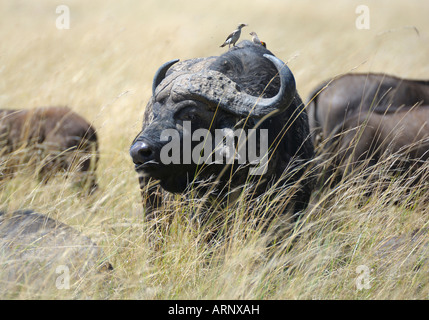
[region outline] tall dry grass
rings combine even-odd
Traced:
[[[413,230],[427,227],[427,209],[425,193],[418,191],[407,193],[400,181],[389,178],[380,165],[379,181],[368,181],[360,173],[332,188],[317,189],[300,223],[287,230],[287,235],[273,242],[269,227],[249,223],[248,206],[253,206],[260,215],[271,206],[267,202],[257,205],[243,201],[224,210],[229,222],[227,236],[211,242],[204,241],[211,229],[192,220],[193,208],[200,204],[177,196],[169,198],[158,229],[143,221],[137,177],[128,153],[129,145],[140,128],[144,108],[150,96],[152,75],[161,63],[174,58],[183,59],[221,54],[224,50],[218,47],[239,22],[249,23],[241,35],[250,40],[249,31],[255,31],[273,53],[288,63],[296,78],[298,91],[304,99],[319,82],[336,75],[351,71],[385,72],[411,78],[429,78],[427,3],[422,1],[374,1],[370,2],[370,30],[357,30],[355,25],[357,1],[185,1],[61,1],[71,9],[70,30],[58,30],[55,26],[57,1],[23,1],[0,2],[0,108],[26,108],[51,105],[67,105],[94,124],[100,137],[100,163],[97,171],[100,189],[93,197],[85,197],[63,177],[58,177],[45,186],[28,174],[18,173],[14,179],[0,182],[0,209],[7,211],[29,208],[66,223],[89,236],[102,247],[115,269],[108,281],[89,276],[74,282],[68,290],[34,290],[30,282],[5,292],[0,289],[1,298],[210,299],[426,299],[429,295],[425,246],[420,243],[427,237],[413,237]],[[363,274],[369,282],[369,289],[357,290]],[[367,275],[356,271],[359,266],[368,267]],[[363,196],[369,187],[374,191],[369,197]],[[391,241],[394,236],[401,236],[406,240]]]

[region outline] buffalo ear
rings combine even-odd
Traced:
[[[159,67],[154,76],[152,86],[152,94],[154,97],[156,88],[158,86],[165,77],[166,73],[171,66],[179,61],[179,59],[173,59],[175,60],[171,60],[165,63]]]

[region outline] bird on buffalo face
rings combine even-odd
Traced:
[[[241,29],[246,26],[248,25],[246,24],[240,24],[237,28],[237,29],[232,32],[227,38],[225,41],[220,47],[223,47],[227,45],[230,47],[231,43],[235,48],[235,43],[237,42],[240,37],[241,33]]]
[[[261,45],[266,48],[266,43],[260,40],[255,32],[251,32],[250,34],[252,37],[253,44],[254,43],[258,45]]]

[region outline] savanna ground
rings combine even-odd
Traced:
[[[68,105],[95,125],[100,139],[100,162],[97,171],[100,189],[94,196],[86,197],[61,177],[44,186],[27,173],[18,174],[13,180],[1,182],[0,209],[8,211],[29,208],[69,224],[90,237],[103,248],[114,268],[113,276],[107,281],[89,277],[71,283],[70,289],[34,290],[29,283],[7,293],[0,289],[0,298],[27,298],[188,299],[427,299],[429,295],[429,277],[419,241],[409,242],[385,255],[379,253],[380,244],[395,236],[407,236],[417,229],[426,227],[429,210],[419,186],[401,203],[394,202],[405,195],[397,180],[390,180],[387,188],[372,186],[375,191],[368,199],[362,195],[369,186],[360,176],[341,182],[338,188],[317,190],[304,216],[305,223],[291,232],[282,244],[271,248],[267,246],[266,235],[240,222],[247,207],[234,206],[229,212],[234,225],[229,239],[214,245],[200,240],[204,230],[196,230],[186,218],[190,205],[173,199],[168,210],[174,217],[167,228],[155,234],[143,223],[140,193],[135,172],[128,151],[131,142],[140,129],[144,108],[150,96],[152,76],[160,64],[168,60],[220,55],[226,49],[218,47],[240,22],[250,24],[242,31],[242,39],[250,39],[249,32],[256,31],[272,52],[288,64],[295,76],[298,90],[304,101],[312,89],[323,80],[347,72],[384,72],[408,78],[428,79],[429,75],[429,23],[427,17],[429,2],[417,0],[401,1],[252,1],[79,1],[11,1],[0,1],[0,108],[27,108],[52,105]],[[371,13],[369,30],[356,29],[356,6],[367,4]],[[65,4],[70,10],[70,29],[56,29],[56,7]]]

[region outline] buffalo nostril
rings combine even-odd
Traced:
[[[148,148],[143,148],[138,151],[139,155],[143,157],[143,158],[147,158],[151,156],[152,152],[152,150],[151,149],[147,147]]]
[[[131,147],[130,152],[130,154],[135,164],[142,164],[150,160],[153,160],[153,151],[149,145],[147,143],[143,142],[137,142]]]

